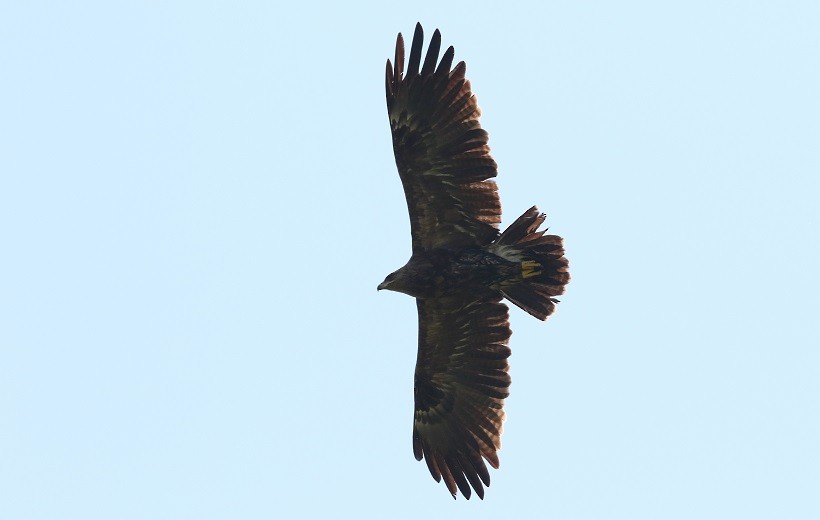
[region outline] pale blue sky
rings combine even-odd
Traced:
[[[550,2],[537,3],[383,2],[349,5],[192,2],[2,2],[0,8],[0,508],[2,519],[249,519],[333,517],[348,511],[360,518],[490,518],[611,519],[820,519],[820,328],[818,324],[820,187],[820,2]],[[465,59],[496,160],[506,225],[533,203],[548,213],[551,230],[565,237],[573,280],[555,316],[544,324],[512,308],[512,391],[498,469],[484,501],[455,501],[411,455],[412,377],[416,346],[416,309],[411,297],[375,291],[379,282],[409,257],[409,224],[391,149],[382,78],[398,30],[410,35],[417,20]]]

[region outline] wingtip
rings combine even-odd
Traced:
[[[422,25],[418,21],[414,29],[413,43],[414,42],[418,41],[422,44],[424,39],[423,34],[423,30]]]

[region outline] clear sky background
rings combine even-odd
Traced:
[[[0,519],[250,519],[331,517],[410,518],[701,519],[820,519],[820,239],[820,2],[388,2],[323,4],[258,2],[31,2],[0,3]],[[405,203],[393,159],[383,91],[384,64],[400,31],[410,35],[417,20],[431,33],[437,26],[467,65],[497,162],[505,226],[533,203],[548,213],[551,230],[565,237],[573,280],[555,315],[545,324],[511,308],[512,385],[500,463],[484,501],[454,500],[411,455],[412,376],[416,352],[416,309],[409,296],[375,291],[377,283],[409,258],[410,242]]]

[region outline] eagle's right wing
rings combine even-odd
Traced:
[[[507,345],[511,333],[508,320],[508,310],[499,297],[487,296],[486,298],[470,299],[455,297],[417,299],[419,322],[419,345],[414,384],[415,407],[413,433],[413,450],[417,460],[424,458],[433,477],[438,481],[443,477],[450,493],[455,497],[457,488],[468,500],[471,495],[470,484],[480,498],[484,495],[483,485],[489,486],[490,478],[484,459],[497,469],[499,464],[497,455],[504,417],[503,404],[510,382],[507,359],[511,353]]]

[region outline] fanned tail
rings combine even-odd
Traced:
[[[545,320],[553,312],[558,301],[555,296],[561,295],[570,279],[568,271],[568,261],[564,256],[563,239],[555,235],[545,235],[546,229],[539,231],[539,226],[546,220],[546,215],[538,211],[537,207],[533,206],[504,231],[495,241],[492,248],[495,254],[520,265],[511,277],[503,282],[499,288],[504,297],[514,304],[540,320]]]

